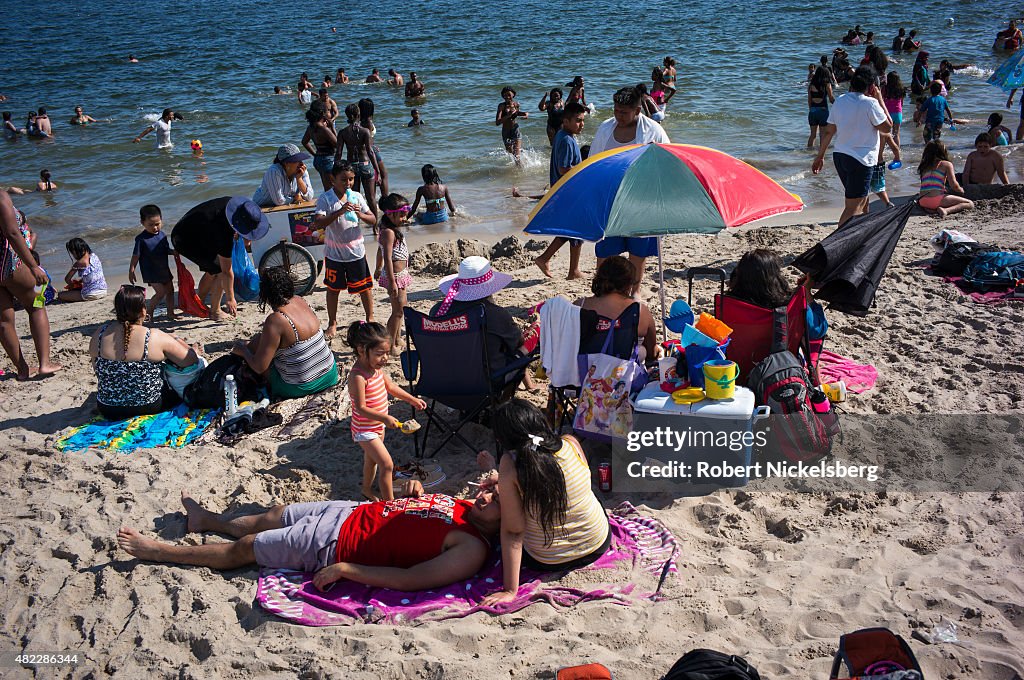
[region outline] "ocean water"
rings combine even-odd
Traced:
[[[950,104],[957,116],[973,121],[944,135],[960,166],[990,112],[1003,111],[1006,125],[1015,130],[1019,115],[1004,108],[1006,95],[984,81],[1002,59],[989,49],[1006,7],[995,2],[945,1],[851,3],[826,0],[808,6],[788,0],[766,0],[758,3],[580,0],[562,3],[482,1],[472,7],[450,0],[375,3],[373,13],[259,0],[92,2],[8,3],[0,16],[0,44],[5,45],[2,110],[10,110],[20,128],[28,111],[45,105],[54,121],[55,139],[0,142],[0,185],[34,186],[40,168],[49,168],[60,191],[13,198],[39,233],[44,266],[64,267],[64,240],[83,235],[118,275],[126,266],[141,204],[158,203],[169,226],[192,205],[220,195],[253,193],[280,143],[299,142],[306,125],[295,96],[273,96],[275,84],[293,90],[302,70],[315,82],[341,67],[357,82],[375,68],[417,72],[428,88],[426,100],[416,104],[427,126],[407,129],[410,108],[401,93],[382,85],[335,86],[330,92],[341,108],[367,95],[376,103],[377,140],[389,171],[391,189],[413,197],[423,163],[435,164],[463,215],[446,225],[413,228],[436,235],[492,235],[524,226],[532,201],[511,198],[511,186],[538,193],[547,183],[548,148],[544,114],[535,109],[542,93],[581,74],[586,80],[587,100],[598,108],[581,136],[588,141],[598,123],[611,115],[611,95],[618,87],[649,81],[650,70],[668,54],[678,59],[679,87],[664,125],[673,141],[717,147],[754,165],[815,206],[836,204],[841,188],[829,161],[822,176],[811,175],[804,81],[808,64],[831,52],[847,29],[858,23],[887,48],[898,27],[917,28],[935,67],[942,58],[976,65],[955,75]],[[513,86],[530,118],[522,123],[525,150],[521,169],[503,150],[494,117],[503,85]],[[888,175],[889,191],[898,196],[915,192],[921,135],[911,122],[904,127],[904,168]],[[131,142],[167,106],[181,112],[187,120],[173,123],[174,149],[157,150],[153,132],[138,145]],[[1024,179],[1024,152],[1013,146],[1006,160],[1012,181]],[[80,128],[66,123],[78,103],[100,122]],[[913,57],[899,56],[895,67],[907,82]],[[193,158],[188,140],[202,139],[204,157]],[[860,48],[849,48],[851,59],[862,56]],[[141,63],[126,63],[131,52]]]

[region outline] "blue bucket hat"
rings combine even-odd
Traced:
[[[229,223],[238,234],[249,240],[257,240],[266,236],[270,229],[269,221],[258,205],[249,198],[236,196],[231,198],[228,202],[225,209],[225,215]]]

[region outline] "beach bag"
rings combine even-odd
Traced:
[[[905,640],[884,627],[875,627],[858,630],[840,637],[839,648],[834,658],[830,676],[831,680],[837,680],[841,678],[860,678],[860,680],[923,680],[923,672],[911,649]]]
[[[234,242],[232,253],[232,266],[234,285],[235,295],[245,301],[251,301],[258,298],[260,285],[260,278],[251,256],[246,249],[244,239],[238,238]]]
[[[1024,280],[1024,254],[1015,252],[990,252],[977,255],[966,268],[963,273],[963,279],[973,287],[982,292],[1013,287],[1018,280]]]
[[[578,357],[578,365],[580,373],[580,389],[574,426],[575,431],[582,436],[603,441],[625,438],[632,429],[632,407],[630,398],[647,384],[647,372],[638,360],[638,348],[635,346],[629,359],[623,359],[610,354],[615,331],[614,325],[608,332],[600,354],[583,354]]]
[[[180,398],[184,399],[184,392],[187,387],[197,380],[208,364],[207,360],[203,357],[199,357],[198,362],[185,368],[181,368],[170,362],[165,361],[163,365],[163,374],[165,382],[177,393]]]
[[[687,653],[676,662],[662,680],[760,680],[760,676],[757,670],[748,663],[744,658],[708,649],[696,649]]]
[[[175,256],[178,279],[178,306],[184,313],[206,319],[209,315],[209,310],[195,291],[195,282],[190,272],[177,254]]]
[[[962,276],[968,265],[979,255],[997,250],[995,247],[975,242],[956,242],[947,244],[934,267],[937,271],[950,276]]]
[[[260,393],[260,385],[255,376],[245,363],[244,359],[234,354],[227,354],[212,361],[184,391],[183,399],[190,408],[223,408],[225,404],[224,389],[224,380],[227,375],[233,375],[236,379],[238,404],[244,401],[255,401]]]
[[[822,340],[826,337],[829,326],[824,310],[820,303],[810,298],[807,300],[806,319],[806,330],[808,341]]]
[[[785,306],[773,309],[773,344],[771,353],[753,367],[748,378],[748,387],[754,393],[757,405],[767,405],[775,418],[770,419],[765,453],[772,459],[783,459],[794,462],[814,462],[831,453],[833,437],[839,432],[838,418],[833,410],[820,414],[815,411],[811,399],[813,386],[804,363],[787,348],[787,315]]]

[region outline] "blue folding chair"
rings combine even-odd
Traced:
[[[450,440],[457,438],[474,453],[479,450],[460,433],[461,428],[498,404],[501,388],[523,371],[535,357],[536,353],[522,357],[495,372],[491,371],[486,349],[486,325],[484,307],[480,306],[443,317],[433,318],[408,307],[403,310],[408,347],[401,357],[403,372],[410,385],[410,393],[427,401],[427,424],[416,433],[415,448],[417,457],[423,458],[432,426],[441,432],[442,438],[429,457],[434,457]],[[438,414],[437,403],[459,412],[459,418],[452,423]]]

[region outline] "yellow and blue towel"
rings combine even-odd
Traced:
[[[110,421],[97,418],[81,426],[71,428],[56,441],[55,448],[63,452],[74,452],[92,448],[104,449],[122,453],[130,453],[137,449],[165,446],[180,448],[194,441],[211,426],[220,410],[216,409],[189,410],[186,405],[182,404],[171,410],[156,414],[139,416],[124,420]]]

